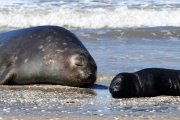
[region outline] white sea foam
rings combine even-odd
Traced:
[[[6,11],[0,12],[0,26],[19,27],[33,26],[40,25],[44,25],[46,24],[64,26],[70,27],[91,28],[103,28],[132,27],[144,27],[165,26],[180,26],[180,11],[178,10],[145,10],[134,10],[126,9],[128,10],[115,9],[113,10],[100,8],[83,10],[71,9],[66,8],[66,9],[44,10],[34,10],[30,9],[16,10]]]
[[[180,26],[180,11],[179,7],[180,3],[178,0],[165,1],[161,0],[156,1],[154,0],[130,0],[126,1],[110,0],[101,1],[101,0],[94,1],[90,0],[75,1],[69,0],[47,0],[43,1],[37,0],[12,0],[4,1],[0,0],[0,26],[17,27],[26,27],[40,25],[47,25],[45,24],[64,26],[68,27],[89,28],[107,28],[130,27],[143,27],[166,26]]]

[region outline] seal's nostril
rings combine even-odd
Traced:
[[[95,76],[91,73],[87,74],[89,75],[89,78],[93,79],[94,77]]]

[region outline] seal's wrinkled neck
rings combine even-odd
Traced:
[[[135,73],[133,74],[134,76],[134,82],[135,80],[134,84],[136,88],[137,97],[138,96],[140,96],[143,88],[143,84],[141,80],[139,75]]]
[[[127,83],[130,88],[128,89],[130,89],[129,96],[131,97],[135,97],[140,96],[141,92],[141,80],[140,79],[136,74],[132,73],[128,73],[128,83]]]

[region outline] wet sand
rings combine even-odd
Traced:
[[[61,119],[67,119],[71,120],[78,119],[78,120],[85,119],[89,120],[96,119],[104,120],[105,119],[112,119],[117,120],[119,119],[124,120],[135,119],[139,120],[148,119],[162,119],[166,120],[179,119],[180,115],[180,97],[176,96],[164,96],[139,98],[121,99],[116,99],[112,98],[109,92],[108,87],[110,81],[106,81],[100,80],[103,78],[98,78],[98,82],[91,88],[80,88],[64,86],[56,85],[36,85],[14,86],[9,86],[5,85],[0,87],[0,119],[27,119],[25,120],[36,119],[42,120],[47,119],[52,119],[56,120]]]
[[[121,116],[110,115],[106,116],[108,115],[100,116],[81,116],[83,115],[75,116],[70,115],[68,116],[55,116],[51,115],[37,116],[33,115],[32,117],[32,115],[20,116],[14,116],[8,115],[10,116],[6,116],[0,117],[0,119],[13,120],[11,119],[18,120],[34,120],[32,119],[37,120],[63,120],[61,119],[68,120],[162,120],[160,119],[167,120],[179,120],[180,115],[137,115],[127,116],[119,115]]]

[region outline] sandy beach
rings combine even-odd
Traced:
[[[131,119],[138,120],[143,120],[145,119],[150,120],[157,119],[172,120],[179,119],[180,115],[180,97],[174,96],[164,96],[152,97],[138,98],[120,99],[116,99],[112,98],[109,92],[108,87],[110,81],[101,81],[101,78],[98,78],[98,82],[91,88],[80,88],[64,86],[56,85],[36,85],[14,86],[9,86],[5,85],[0,87],[0,119],[15,119],[22,119],[27,120],[34,119],[45,120],[43,119],[52,120],[58,120],[60,119],[75,120],[73,119],[82,120],[84,119],[89,120],[97,119],[102,120],[108,119],[121,120],[127,120]]]
[[[83,119],[90,120],[161,120],[159,119],[168,120],[179,120],[180,115],[140,115],[124,116],[116,116],[112,115],[100,116],[79,116],[81,115],[77,116],[52,116],[54,115],[50,116],[51,115],[47,116],[46,115],[42,116],[36,116],[30,115],[26,115],[24,116],[6,116],[0,117],[0,119],[9,120],[30,120],[34,119],[43,120],[85,120]]]

